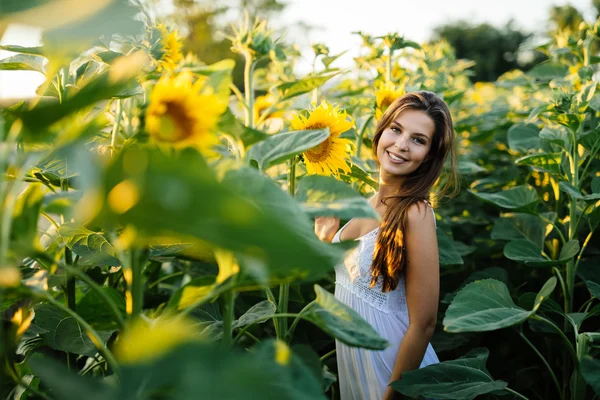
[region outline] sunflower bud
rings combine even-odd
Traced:
[[[274,31],[268,27],[266,20],[260,20],[257,18],[252,26],[250,26],[248,14],[245,19],[238,26],[232,25],[234,36],[226,36],[232,43],[231,51],[242,54],[251,54],[255,59],[267,55],[272,57],[281,55],[281,44],[278,42],[281,38],[273,39]]]

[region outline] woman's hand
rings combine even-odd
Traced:
[[[339,228],[340,224],[340,219],[335,217],[317,217],[315,220],[315,233],[320,240],[326,242],[331,242],[336,233]]]

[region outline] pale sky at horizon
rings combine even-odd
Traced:
[[[594,15],[591,0],[502,0],[455,0],[451,1],[435,0],[407,1],[401,0],[312,0],[287,0],[288,6],[274,22],[275,27],[284,27],[302,20],[315,28],[307,33],[292,29],[288,30],[287,40],[301,45],[304,50],[315,41],[329,45],[332,55],[345,50],[350,50],[346,56],[338,61],[338,66],[347,65],[358,52],[361,41],[357,35],[351,35],[352,31],[363,31],[375,36],[396,32],[411,40],[422,42],[430,39],[434,27],[457,20],[463,20],[477,24],[487,22],[496,26],[503,26],[512,18],[518,28],[528,31],[544,31],[550,7],[556,5],[571,4],[581,11],[588,20]],[[36,87],[44,80],[40,73],[30,72],[0,71],[0,98],[33,96]],[[0,40],[0,44],[9,44],[25,46],[39,45],[39,32],[11,26]],[[0,51],[0,59],[13,54]]]

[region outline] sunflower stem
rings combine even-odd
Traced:
[[[388,49],[388,56],[386,60],[385,80],[386,83],[391,82],[392,68],[392,50],[390,46]]]
[[[253,119],[254,107],[253,82],[253,77],[254,63],[252,55],[249,51],[244,52],[245,59],[244,74],[244,89],[247,108],[246,111],[246,126],[252,128],[254,127]]]
[[[356,153],[356,157],[360,158],[361,151],[364,133],[366,132],[366,129],[373,118],[373,115],[370,115],[365,122],[361,128],[358,135],[357,140],[356,149],[357,147]]]
[[[111,152],[111,156],[114,155],[115,150],[116,138],[117,137],[120,126],[122,113],[122,99],[118,99],[117,101],[117,105],[115,115],[115,124],[114,124],[111,136],[111,142],[110,146]]]
[[[288,312],[289,292],[289,284],[280,284],[279,297],[279,301],[277,309],[278,313],[284,314]],[[298,156],[296,156],[290,160],[290,165],[288,179],[288,191],[291,197],[295,197],[296,171],[296,165],[298,160]],[[278,327],[276,330],[278,335],[278,339],[284,340],[287,332],[288,324],[287,318],[284,317],[278,320]]]

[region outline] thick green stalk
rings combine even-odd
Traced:
[[[386,83],[391,82],[392,68],[392,51],[390,47],[388,50],[388,56],[386,60],[385,80]]]
[[[232,290],[227,290],[223,295],[223,332],[222,345],[227,348],[231,347],[232,343],[232,337],[234,316],[235,294]]]
[[[573,389],[570,397],[574,400],[582,400],[585,398],[586,388],[586,382],[580,372],[576,370],[575,373],[576,375],[574,379]],[[584,356],[588,354],[589,339],[586,334],[577,335],[577,339],[576,343],[577,349],[578,363],[582,360]]]
[[[289,284],[280,284],[279,297],[279,301],[277,309],[278,313],[284,314],[288,312],[289,292]],[[288,181],[288,191],[291,197],[295,197],[296,171],[296,166],[298,159],[296,155],[290,162]],[[278,322],[278,327],[276,330],[279,339],[283,340],[287,330],[287,318],[283,317]]]
[[[143,267],[143,260],[139,250],[137,249],[131,249],[130,254],[132,278],[131,280],[130,289],[132,297],[132,318],[140,315],[143,308],[143,299],[144,293],[143,288],[144,288],[142,271]]]
[[[252,55],[248,52],[245,52],[244,55],[245,59],[244,74],[244,87],[246,103],[246,126],[252,128],[254,127],[254,123],[253,119],[254,115],[254,104],[253,81],[253,74],[254,64]]]
[[[358,133],[356,147],[356,157],[360,158],[363,140],[363,139],[366,129],[373,118],[373,115],[370,115],[365,122]]]
[[[115,121],[112,132],[111,137],[111,146],[110,144],[111,151],[111,155],[113,155],[115,151],[116,140],[118,133],[121,121],[122,113],[122,99],[118,99],[117,102],[117,106],[115,114]]]

